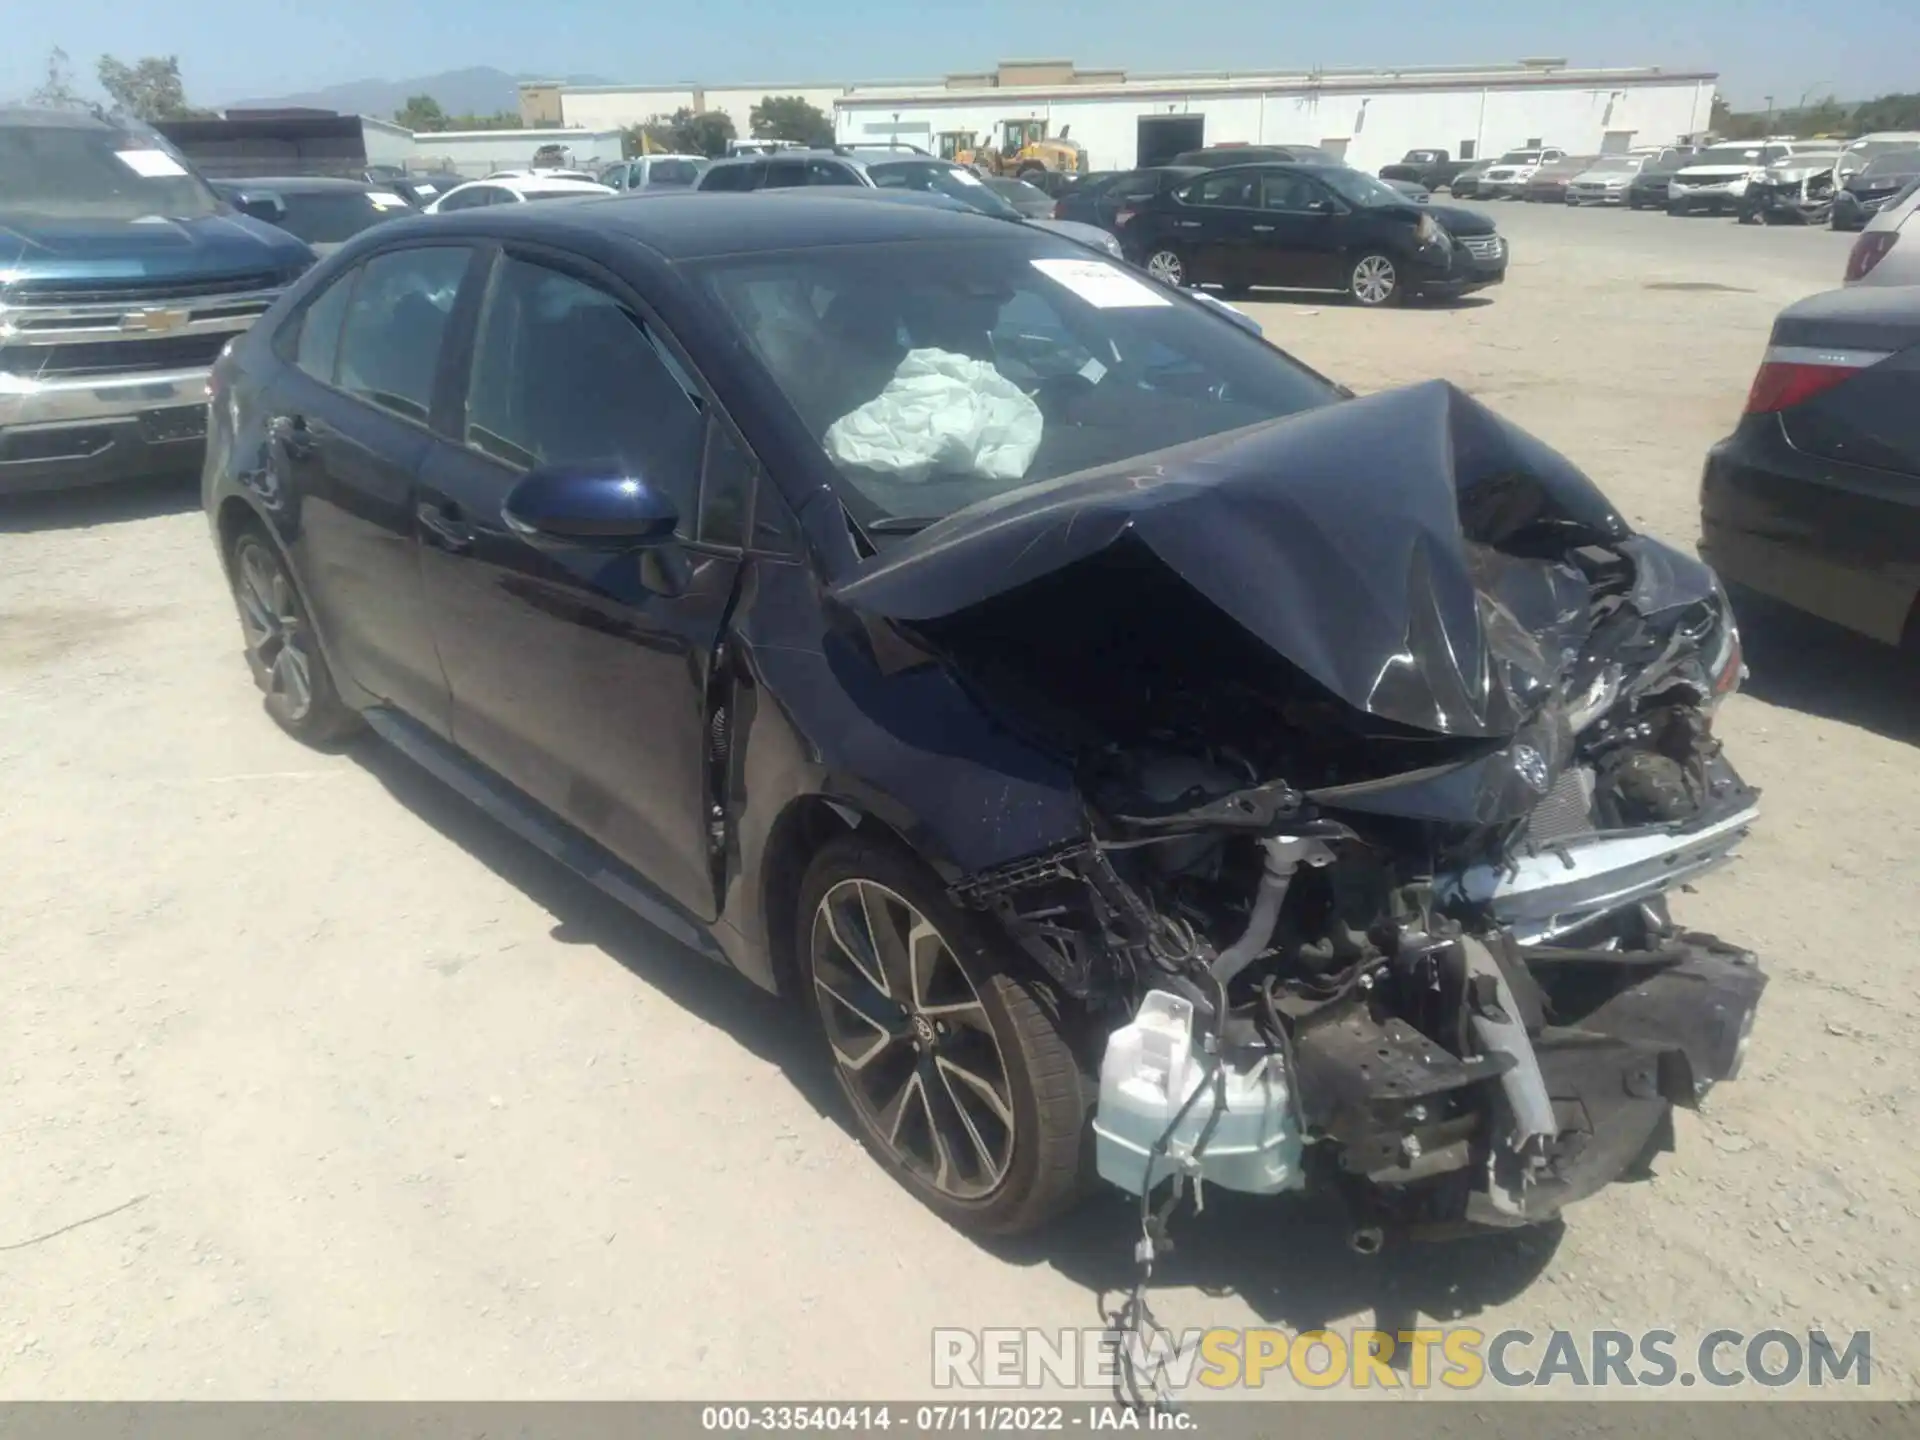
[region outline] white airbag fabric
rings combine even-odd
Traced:
[[[915,349],[908,353],[881,394],[832,423],[824,437],[825,450],[837,465],[870,469],[917,481],[936,473],[945,478],[976,478],[1009,481],[1023,478],[1041,441],[1044,421],[1037,405],[989,363],[939,349]]]

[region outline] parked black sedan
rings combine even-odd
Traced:
[[[1504,281],[1508,248],[1491,220],[1476,211],[1415,201],[1378,179],[1343,165],[1264,165],[1218,169],[1146,201],[1120,236],[1128,258],[1169,285],[1217,285],[1234,294],[1256,287],[1342,291],[1369,308],[1393,304],[1417,295],[1461,295]]]
[[[1729,581],[1885,643],[1920,647],[1920,287],[1835,289],[1796,303],[1780,314],[1736,431],[1710,451],[1702,483],[1702,555]]]
[[[211,187],[237,209],[281,228],[323,253],[378,223],[413,213],[414,206],[385,183],[330,177],[270,177],[210,180]]]
[[[1876,155],[1860,169],[1849,175],[1834,197],[1830,217],[1831,229],[1844,231],[1859,231],[1879,211],[1898,201],[1910,186],[1920,181],[1920,146]]]
[[[1442,381],[1357,399],[1203,305],[1053,233],[932,205],[794,193],[471,209],[372,228],[302,277],[213,367],[204,502],[268,714],[302,741],[340,740],[362,725],[686,944],[798,999],[870,1148],[939,1215],[980,1232],[1027,1231],[1074,1203],[1097,1174],[1140,1197],[1171,1144],[1203,1180],[1264,1196],[1313,1186],[1349,1199],[1365,1232],[1545,1221],[1671,1142],[1671,1111],[1734,1073],[1765,981],[1750,956],[1662,921],[1663,894],[1732,853],[1754,808],[1705,723],[1735,639],[1709,571],[1633,530],[1574,465]],[[1535,848],[1550,804],[1552,855]]]

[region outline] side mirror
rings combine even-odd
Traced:
[[[1307,207],[1310,212],[1318,215],[1331,216],[1339,213],[1339,207],[1334,200],[1327,198],[1312,200]]]
[[[234,207],[246,215],[270,224],[278,225],[286,219],[287,208],[281,196],[271,191],[244,191],[235,195],[232,200]]]
[[[662,544],[673,537],[680,516],[670,498],[644,480],[597,467],[535,470],[512,488],[501,510],[507,527],[531,544],[543,547],[621,550]]]

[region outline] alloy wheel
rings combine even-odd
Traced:
[[[1397,285],[1397,275],[1390,259],[1383,255],[1371,254],[1362,257],[1355,265],[1351,281],[1352,293],[1364,305],[1377,305],[1385,303],[1393,294]]]
[[[816,999],[835,1063],[867,1126],[901,1164],[939,1191],[958,1200],[978,1200],[992,1193],[1006,1176],[1014,1154],[1015,1115],[1008,1067],[977,989],[947,941],[924,915],[895,891],[875,881],[855,878],[837,882],[820,898],[812,920],[810,948]]]
[[[1168,285],[1178,287],[1184,284],[1184,265],[1180,256],[1172,250],[1161,250],[1153,253],[1148,259],[1146,268],[1150,275]]]
[[[269,697],[280,699],[286,721],[294,724],[305,718],[313,703],[313,681],[307,634],[287,574],[255,543],[242,545],[234,587],[247,649]]]

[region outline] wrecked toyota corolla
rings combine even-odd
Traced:
[[[1309,1189],[1345,1195],[1358,1241],[1534,1222],[1637,1168],[1671,1140],[1670,1113],[1736,1072],[1764,980],[1748,954],[1671,922],[1667,894],[1725,860],[1755,820],[1755,797],[1722,755],[1712,718],[1743,670],[1733,619],[1709,570],[1630,528],[1568,461],[1442,382],[1356,399],[1210,309],[1046,234],[907,204],[722,195],[699,201],[482,210],[375,228],[317,267],[215,367],[205,496],[269,714],[304,740],[337,739],[360,721],[674,935],[811,1006],[867,1141],[914,1192],[955,1223],[1006,1234],[1060,1214],[1099,1176],[1149,1202],[1195,1181],[1264,1194]]]
[[[1100,1175],[1135,1192],[1178,1174],[1262,1194],[1327,1183],[1347,1193],[1362,1248],[1393,1231],[1429,1235],[1542,1220],[1671,1146],[1671,1112],[1737,1071],[1764,977],[1741,949],[1672,925],[1666,893],[1727,859],[1756,817],[1756,796],[1723,757],[1711,718],[1742,673],[1739,642],[1724,596],[1708,568],[1632,530],[1568,462],[1451,387],[1437,383],[1320,410],[1282,424],[1015,492],[956,516],[839,593],[848,608],[894,626],[882,663],[937,658],[1035,749],[1069,760],[1085,803],[1083,828],[1045,853],[964,877],[953,892],[992,920],[1091,1022],[1102,1059],[1094,1126]],[[922,647],[900,658],[898,630]]]

